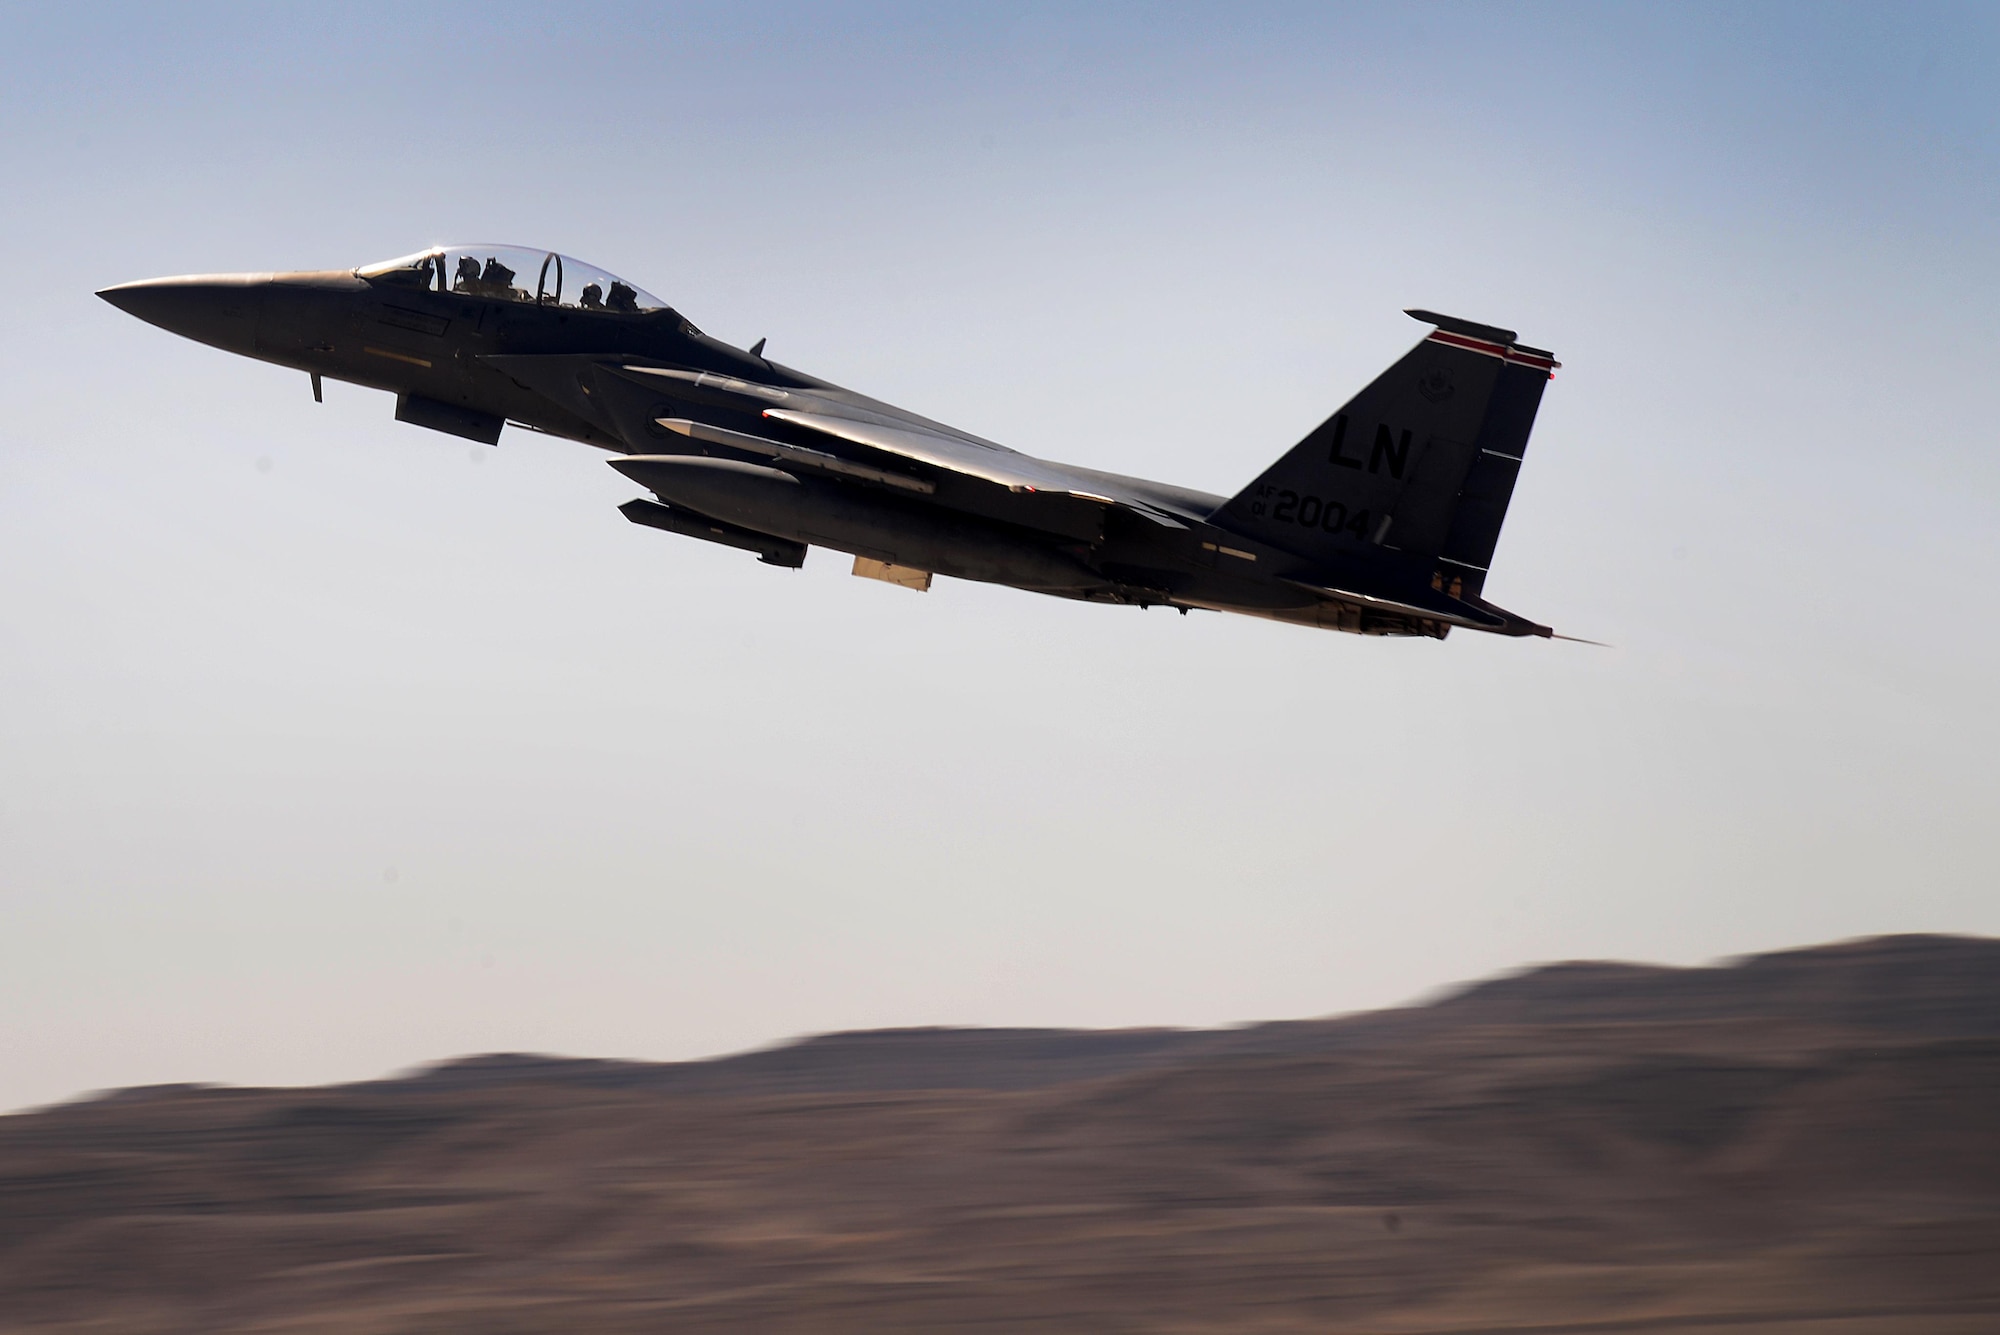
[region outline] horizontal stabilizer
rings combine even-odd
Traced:
[[[1398,613],[1432,619],[1480,630],[1499,630],[1508,624],[1506,618],[1447,596],[1416,591],[1392,597],[1307,582],[1287,579],[1282,581],[1322,595]]]

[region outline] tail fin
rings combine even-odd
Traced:
[[[1406,313],[1437,328],[1224,507],[1214,521],[1309,559],[1338,565],[1346,557],[1379,558],[1383,548],[1443,572],[1436,586],[1458,585],[1453,595],[1477,596],[1493,554],[1544,387],[1558,364],[1547,352],[1518,345],[1514,332],[1413,309]]]

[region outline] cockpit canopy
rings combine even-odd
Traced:
[[[666,304],[642,289],[596,267],[554,252],[509,245],[461,245],[438,247],[354,270],[357,276],[379,283],[493,299],[597,312],[635,314],[666,309]]]

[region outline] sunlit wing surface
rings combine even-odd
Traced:
[[[937,433],[785,408],[768,408],[763,416],[857,444],[1020,491],[1052,492],[1124,507],[1164,527],[1180,529],[1188,525],[1157,506],[1135,497],[1105,493],[1102,482],[1027,455],[976,444]]]

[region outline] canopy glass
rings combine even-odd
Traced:
[[[435,247],[415,254],[361,267],[355,274],[371,281],[456,294],[600,312],[634,314],[666,309],[666,304],[640,288],[594,266],[554,252],[519,246],[486,244]]]

